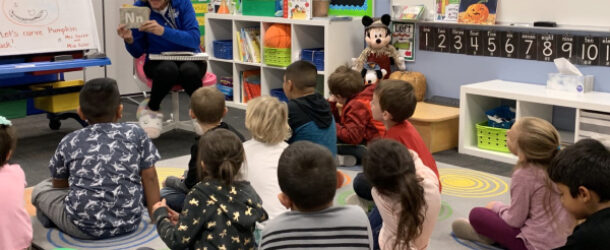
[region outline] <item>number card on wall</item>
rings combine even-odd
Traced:
[[[444,27],[439,24],[431,25],[420,25],[419,29],[420,35],[420,50],[443,52],[480,56],[515,58],[550,62],[557,58],[567,58],[579,64],[590,65],[610,66],[610,37],[586,36],[563,34],[541,33],[494,30],[492,25],[481,29],[464,27]]]

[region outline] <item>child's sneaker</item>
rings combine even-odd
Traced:
[[[147,108],[149,99],[146,99],[142,102],[141,102],[136,113],[136,116],[138,120],[139,124],[149,137],[149,138],[154,139],[159,137],[161,132],[162,127],[163,113],[153,111]]]
[[[454,234],[456,237],[468,240],[475,241],[490,245],[490,244],[494,243],[494,241],[484,236],[477,233],[467,219],[456,219],[452,224],[452,230]]]

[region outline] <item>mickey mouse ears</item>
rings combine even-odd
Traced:
[[[362,20],[362,24],[364,25],[366,30],[373,28],[384,28],[389,29],[389,25],[391,21],[391,17],[389,14],[385,14],[380,18],[376,18],[374,19],[368,16],[363,16]]]

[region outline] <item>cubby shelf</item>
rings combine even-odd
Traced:
[[[318,75],[324,86],[320,90],[327,98],[329,95],[328,88],[326,83],[329,75],[339,66],[350,62],[351,58],[358,57],[364,46],[364,34],[363,27],[359,18],[315,18],[311,20],[297,20],[273,17],[248,16],[210,13],[206,15],[206,23],[205,46],[210,56],[208,70],[220,77],[227,76],[233,77],[233,101],[227,101],[228,106],[245,110],[246,105],[242,101],[241,97],[242,87],[239,81],[241,70],[261,70],[261,95],[269,95],[271,89],[282,88],[283,76],[286,67],[280,67],[265,64],[264,56],[261,49],[262,63],[243,62],[237,58],[237,43],[234,38],[243,27],[256,27],[260,29],[260,42],[264,41],[265,29],[274,23],[291,24],[291,62],[300,60],[300,53],[302,49],[325,48],[324,61],[324,70],[318,71]],[[213,44],[214,40],[233,40],[233,60],[213,58]]]
[[[487,119],[485,112],[507,102],[515,102],[517,119],[528,116],[538,117],[553,123],[555,108],[566,108],[575,110],[575,116],[567,118],[574,121],[574,131],[559,130],[562,143],[570,144],[584,137],[579,127],[583,119],[580,114],[587,111],[606,112],[610,111],[610,93],[598,92],[592,92],[581,94],[547,89],[544,85],[533,84],[495,80],[470,84],[461,86],[460,95],[459,140],[459,152],[484,158],[513,164],[517,161],[517,157],[509,153],[498,152],[477,148],[477,136],[475,124]],[[562,116],[567,115],[562,112]]]

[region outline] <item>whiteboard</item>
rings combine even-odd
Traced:
[[[100,44],[95,17],[91,0],[0,0],[0,56],[79,50],[96,49],[100,50]]]
[[[497,22],[502,24],[513,23],[526,23],[533,24],[534,21],[553,21],[560,25],[569,26],[610,26],[610,14],[607,13],[610,9],[610,0],[498,0],[497,17]],[[424,4],[430,16],[434,11],[435,0],[392,0],[392,4],[402,4],[407,5]]]

